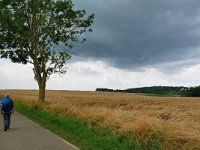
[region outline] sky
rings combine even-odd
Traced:
[[[200,0],[153,0],[149,1],[145,0],[100,0],[96,1],[92,0],[88,0],[80,1],[76,0],[74,3],[76,9],[85,9],[88,14],[95,13],[95,20],[92,27],[93,32],[84,34],[87,40],[84,44],[77,44],[71,51],[76,54],[72,58],[67,65],[69,71],[63,76],[53,75],[47,82],[47,89],[78,90],[94,90],[99,87],[103,88],[124,89],[136,87],[152,86],[156,85],[171,86],[195,86],[200,85]],[[34,79],[31,65],[24,65],[9,63],[11,61],[0,59],[0,89],[37,89],[38,87]]]

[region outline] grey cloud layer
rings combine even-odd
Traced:
[[[175,61],[181,61],[189,59],[196,59],[200,54],[200,31],[200,0],[149,0],[151,1],[143,0],[100,0],[96,1],[90,0],[76,2],[77,7],[86,9],[89,13],[92,12],[96,14],[95,22],[93,27],[94,31],[86,35],[88,40],[83,44],[75,48],[74,51],[78,53],[85,58],[101,59],[105,60],[114,66],[120,68],[130,69],[131,68],[140,68],[150,66],[154,66]]]

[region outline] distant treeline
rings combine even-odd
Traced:
[[[179,86],[181,87],[165,86],[153,86],[149,87],[134,88],[124,89],[126,90],[116,89],[117,90],[106,88],[97,88],[96,91],[109,92],[116,92],[133,93],[143,93],[148,94],[165,95],[174,95],[185,96],[200,97],[200,86],[194,87],[187,87]]]

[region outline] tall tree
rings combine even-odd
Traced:
[[[66,73],[66,66],[67,60],[71,58],[71,54],[69,50],[72,48],[75,43],[85,41],[84,33],[91,30],[89,27],[91,26],[94,20],[94,14],[86,16],[86,10],[75,10],[72,0],[0,0],[0,5],[0,58],[6,58],[11,59],[12,62],[25,64],[30,63],[33,65],[33,69],[35,80],[37,81],[39,88],[39,92],[38,101],[42,102],[45,101],[45,96],[46,82],[52,74],[56,73],[61,74]]]

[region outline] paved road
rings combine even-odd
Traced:
[[[15,115],[12,115],[11,123],[11,127],[12,128],[7,131],[3,131],[3,127],[2,116],[0,116],[0,150],[78,150],[74,146],[65,141],[52,133],[25,117],[19,113],[15,111]]]

